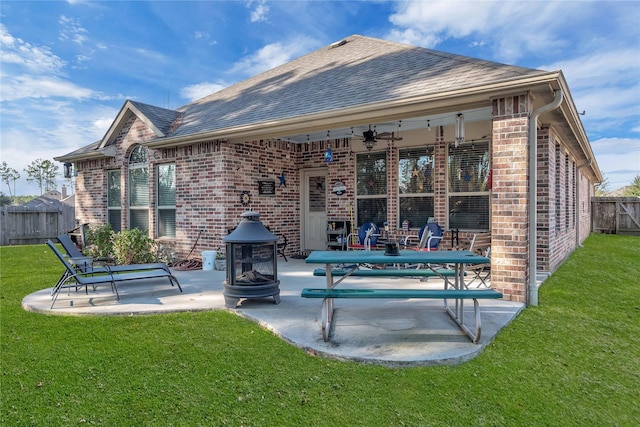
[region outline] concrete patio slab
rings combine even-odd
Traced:
[[[466,361],[478,355],[500,330],[510,323],[525,306],[521,303],[497,300],[481,300],[482,335],[478,344],[473,344],[446,313],[441,300],[400,299],[378,300],[336,300],[334,322],[330,342],[323,341],[320,326],[321,300],[300,298],[301,290],[306,287],[325,287],[325,278],[312,276],[314,267],[301,260],[278,261],[281,304],[275,305],[273,298],[244,300],[237,309],[226,309],[222,293],[225,273],[221,271],[174,271],[184,290],[181,294],[176,287],[171,287],[168,280],[148,280],[118,284],[119,302],[108,286],[102,286],[85,294],[84,289],[61,292],[53,308],[50,287],[26,296],[22,302],[25,310],[52,315],[146,315],[180,311],[229,310],[254,321],[273,332],[286,341],[312,354],[324,357],[390,366],[452,365]],[[423,283],[414,278],[376,278],[376,286],[442,288],[442,282],[435,278]],[[350,286],[370,285],[372,278],[358,277],[345,280]],[[464,318],[473,323],[472,304],[468,301]]]

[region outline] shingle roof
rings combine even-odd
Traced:
[[[382,102],[469,88],[542,74],[546,71],[514,66],[353,34],[345,39],[345,43],[334,43],[174,110],[170,110],[134,101],[128,101],[166,136],[158,136],[155,141],[166,138],[183,137],[231,128],[344,109],[371,103]],[[99,147],[99,141],[56,159],[61,159],[95,152]]]
[[[431,94],[544,73],[544,71],[508,65],[357,35],[345,38],[347,42],[337,47],[328,46],[236,84],[178,109],[184,116],[182,123],[170,136],[183,136],[251,124],[352,107],[369,103],[395,100],[422,94]]]
[[[163,134],[168,134],[176,121],[183,114],[177,111],[163,108],[135,101],[130,101],[130,103],[149,119]]]

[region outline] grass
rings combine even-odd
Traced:
[[[284,342],[252,322],[223,311],[125,317],[61,317],[25,312],[20,305],[24,295],[53,285],[61,273],[60,265],[44,245],[0,248],[1,400],[0,425],[78,425],[193,426],[230,425],[263,426],[286,425],[307,426],[494,425],[640,426],[640,345],[640,238],[609,235],[592,235],[540,289],[539,306],[525,309],[478,358],[458,366],[395,369],[315,358]]]

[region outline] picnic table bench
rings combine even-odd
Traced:
[[[408,269],[404,268],[392,269],[388,268],[384,269],[332,269],[332,276],[349,276],[372,277],[439,277],[444,276],[453,277],[455,274],[455,270],[451,269],[444,269],[444,268],[435,270],[427,269]],[[326,268],[318,268],[313,271],[313,276],[326,276]]]
[[[450,264],[454,266],[453,270],[436,269],[432,268],[423,270],[402,269],[359,270],[359,264],[380,264],[389,263],[389,257],[382,251],[356,251],[338,254],[334,251],[313,251],[306,259],[307,263],[326,264],[326,268],[313,270],[315,276],[326,276],[326,288],[305,288],[300,295],[305,298],[322,298],[322,335],[324,340],[328,342],[334,311],[333,299],[367,298],[372,299],[388,298],[419,299],[443,299],[446,311],[465,334],[476,344],[481,337],[481,320],[478,299],[495,299],[502,298],[502,294],[492,289],[478,290],[467,290],[464,281],[464,266],[468,264],[485,263],[487,258],[465,251],[450,251],[430,252],[402,251],[394,258],[394,262],[403,263],[420,263],[428,266],[435,265]],[[334,288],[349,276],[386,277],[406,277],[415,276],[417,271],[424,271],[426,275],[435,275],[444,279],[444,289],[422,289]],[[464,305],[463,300],[472,299],[474,306],[475,329],[471,330],[464,322]],[[351,269],[332,269],[332,264],[355,264]],[[449,298],[455,300],[455,304],[451,307],[448,302]],[[453,273],[442,274],[443,271],[453,271]],[[342,277],[334,281],[334,276]]]

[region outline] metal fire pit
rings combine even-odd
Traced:
[[[251,211],[241,214],[242,219],[238,226],[222,240],[226,243],[226,277],[223,294],[225,299],[225,307],[236,308],[239,302],[244,299],[273,297],[276,305],[280,303],[279,281],[277,277],[277,268],[276,245],[278,238],[265,228],[259,219],[260,214]]]

